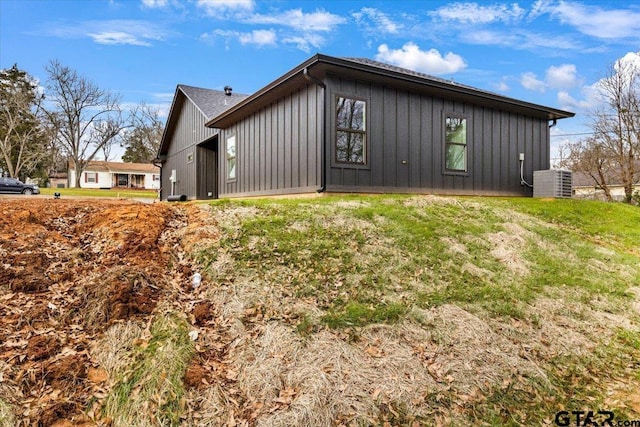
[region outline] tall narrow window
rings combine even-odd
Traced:
[[[236,157],[236,136],[232,136],[227,138],[226,145],[226,166],[227,180],[236,180],[236,164],[237,166]]]
[[[367,160],[366,120],[366,101],[353,99],[342,97],[336,97],[336,143],[335,148],[336,162],[350,164],[365,164]]]
[[[461,117],[447,116],[445,126],[445,170],[452,172],[467,172],[467,119]]]

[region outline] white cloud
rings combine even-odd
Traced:
[[[550,66],[546,71],[546,75],[545,80],[547,85],[552,88],[567,89],[575,86],[577,82],[576,69],[575,65],[571,64],[563,64],[557,67],[555,66]]]
[[[142,0],[142,3],[143,7],[150,8],[162,8],[167,6],[168,2],[168,0]]]
[[[552,15],[558,17],[562,23],[568,24],[574,27],[579,31],[585,34],[598,38],[605,39],[628,38],[640,39],[640,13],[631,9],[616,9],[604,10],[596,6],[587,6],[580,3],[568,1],[560,1],[559,3],[549,8]]]
[[[204,10],[207,15],[214,17],[224,17],[229,12],[252,12],[255,6],[254,0],[197,0],[197,6]]]
[[[285,26],[308,32],[322,31],[326,32],[334,30],[336,26],[346,22],[346,18],[324,11],[320,10],[310,13],[305,13],[300,9],[293,9],[278,13],[267,15],[256,14],[249,17],[244,21],[248,23],[261,24],[278,25]]]
[[[617,61],[615,65],[616,69],[619,69],[620,65],[629,65],[638,68],[640,71],[640,51],[636,52],[629,52],[624,56]]]
[[[385,44],[379,45],[376,59],[378,60],[416,71],[432,74],[450,74],[464,69],[467,65],[462,57],[454,53],[450,52],[443,56],[435,49],[431,49],[427,51],[423,51],[414,43],[408,42],[399,49],[391,49]]]
[[[277,37],[275,31],[271,30],[254,30],[250,33],[239,33],[238,38],[241,44],[252,44],[260,46],[272,46],[276,45]]]
[[[230,39],[234,39],[243,45],[270,46],[275,46],[277,41],[277,36],[275,31],[271,30],[255,30],[251,32],[242,32],[227,30],[217,29],[209,33],[206,33],[200,36],[200,39],[204,41],[208,41],[219,37],[224,39],[228,42]]]
[[[58,26],[52,29],[44,30],[46,34],[57,37],[71,39],[88,37],[97,43],[107,45],[120,45],[151,46],[151,42],[164,40],[172,34],[150,22],[138,20],[109,20],[107,21],[87,21],[67,26]]]
[[[552,0],[536,0],[536,2],[532,5],[528,15],[528,19],[534,19],[543,14],[548,12],[552,3]]]
[[[551,66],[546,69],[544,80],[539,79],[535,73],[531,72],[522,73],[520,80],[521,85],[527,89],[535,91],[544,92],[549,88],[558,89],[568,89],[577,85],[578,81],[577,73],[575,65],[571,64],[563,64],[559,66]]]
[[[590,108],[593,104],[588,100],[579,101],[572,97],[568,92],[564,91],[559,91],[557,96],[558,102],[562,109],[573,111]]]
[[[377,9],[368,7],[364,7],[358,12],[351,13],[358,24],[363,25],[367,28],[367,31],[375,31],[380,33],[395,34],[402,28],[402,24],[395,23],[384,13]],[[371,25],[367,20],[367,19],[373,22]]]
[[[134,35],[125,32],[119,31],[106,31],[99,33],[89,33],[88,36],[92,38],[95,42],[99,44],[110,45],[127,45],[148,46],[152,46],[149,42],[142,40]]]
[[[325,41],[324,37],[323,37],[318,34],[306,34],[302,36],[292,36],[281,39],[283,43],[295,45],[299,49],[305,52],[310,52],[312,47],[317,49],[323,46]]]
[[[506,79],[503,78],[502,80],[498,82],[493,84],[494,89],[500,92],[507,92],[511,89],[510,88],[506,80]]]
[[[457,21],[462,23],[479,24],[486,24],[494,22],[508,22],[518,20],[524,16],[525,12],[516,2],[510,5],[502,4],[486,5],[480,5],[477,3],[468,2],[466,3],[453,3],[429,13],[431,15],[445,21]]]
[[[520,83],[525,88],[530,90],[544,92],[546,88],[545,83],[537,78],[536,74],[530,72],[526,72],[521,75]]]
[[[519,29],[513,29],[509,31],[500,31],[484,29],[480,29],[463,33],[460,35],[461,39],[468,43],[480,45],[487,45],[504,46],[519,50],[538,49],[569,50],[581,49],[581,44],[565,35],[555,35],[551,36]]]

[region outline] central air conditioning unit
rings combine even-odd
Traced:
[[[564,170],[550,169],[552,170],[541,170],[533,172],[533,197],[544,198],[544,197],[561,198],[572,198],[572,171]]]

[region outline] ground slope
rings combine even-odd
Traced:
[[[559,410],[613,410],[619,419],[640,418],[639,373],[640,252],[622,236],[586,233],[569,220],[550,219],[551,204],[422,197],[353,197],[290,201],[225,202],[211,205],[58,200],[21,198],[0,201],[0,425],[378,425],[549,424]],[[622,211],[634,234],[640,232],[640,216]],[[203,274],[203,280],[194,287],[195,272]]]

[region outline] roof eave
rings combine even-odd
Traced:
[[[247,105],[253,103],[270,94],[275,89],[300,74],[305,68],[309,67],[318,62],[325,55],[317,54],[304,62],[256,92],[226,111],[215,117],[209,120],[205,124],[206,127],[215,128],[225,128],[234,121],[228,119],[236,114],[235,113],[242,109]]]
[[[385,78],[391,78],[415,85],[427,86],[439,92],[444,96],[452,93],[462,100],[475,101],[482,99],[489,101],[489,104],[508,110],[551,120],[574,117],[575,113],[523,101],[465,86],[440,81],[419,76],[414,76],[345,59],[319,54],[317,54],[266,86],[228,110],[206,122],[205,126],[212,128],[225,128],[231,125],[236,121],[238,113],[249,105],[259,101],[270,94],[273,90],[286,83],[302,73],[304,69],[323,63],[330,67],[345,68],[358,72],[373,74]],[[308,84],[303,79],[300,84]]]

